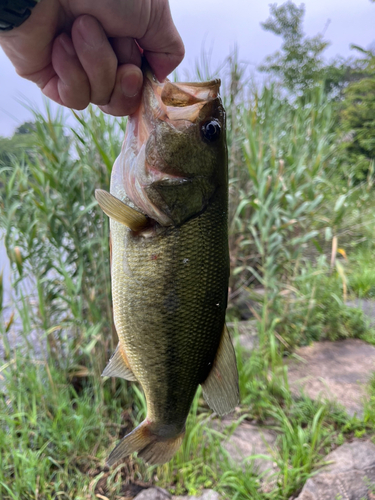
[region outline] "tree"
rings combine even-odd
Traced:
[[[351,46],[361,53],[363,57],[357,60],[357,65],[361,70],[364,76],[360,80],[350,83],[344,91],[344,99],[342,103],[341,120],[341,124],[344,135],[344,139],[343,143],[346,149],[348,162],[353,166],[353,173],[357,180],[361,180],[367,176],[368,170],[371,162],[375,162],[375,49],[367,50],[357,46]]]
[[[289,0],[278,8],[277,4],[270,4],[270,17],[263,23],[261,23],[262,28],[275,34],[282,37],[283,41],[281,50],[267,57],[264,64],[259,67],[260,71],[271,73],[280,79],[283,86],[293,93],[301,93],[302,91],[315,85],[317,81],[321,80],[323,76],[324,61],[322,55],[329,44],[328,41],[324,40],[323,34],[318,34],[313,37],[309,37],[304,34],[303,27],[303,20],[305,13],[305,7],[303,3],[299,7]]]
[[[18,127],[16,129],[14,135],[19,135],[30,134],[36,131],[36,126],[34,122],[26,121],[28,122],[25,122]]]
[[[18,127],[11,138],[3,137],[0,136],[0,164],[9,164],[13,158],[22,159],[24,155],[29,153],[33,147],[34,141],[33,133],[35,130],[35,124],[32,122],[25,122]]]

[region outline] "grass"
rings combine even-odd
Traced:
[[[270,427],[277,432],[277,452],[273,459],[279,470],[276,479],[276,486],[272,491],[276,498],[288,498],[302,487],[307,479],[319,464],[330,446],[337,442],[337,430],[335,414],[338,410],[328,402],[318,401],[314,402],[307,395],[297,399],[292,395],[288,382],[287,369],[279,352],[267,359],[267,354],[271,355],[271,349],[261,345],[259,350],[253,351],[249,359],[243,358],[243,354],[238,353],[239,363],[240,385],[243,405],[248,408],[248,418],[254,419],[259,423]]]
[[[52,363],[34,361],[17,357],[3,373],[5,377],[3,393],[0,404],[1,423],[0,432],[1,451],[0,486],[1,498],[34,498],[37,491],[40,498],[55,498],[59,494],[66,498],[85,498],[81,495],[89,486],[87,472],[89,462],[93,468],[103,463],[105,450],[114,442],[114,431],[122,427],[118,420],[121,414],[121,394],[117,394],[117,398],[110,398],[108,392],[97,384],[87,383],[77,392],[64,373],[54,367]]]
[[[349,262],[350,270],[348,278],[349,286],[354,295],[359,298],[375,298],[375,264],[374,260],[375,250],[372,248],[363,248],[350,256]]]
[[[198,392],[194,401],[188,421],[185,439],[181,449],[169,464],[159,467],[148,468],[134,456],[110,472],[104,465],[105,457],[118,439],[144,418],[145,404],[143,395],[136,385],[117,380],[115,386],[94,376],[72,378],[69,369],[63,371],[52,359],[38,360],[16,353],[2,367],[2,397],[0,401],[0,441],[1,445],[0,494],[2,499],[53,499],[59,497],[73,499],[95,499],[98,494],[114,500],[121,498],[138,485],[156,484],[174,493],[196,495],[203,489],[213,487],[223,494],[224,498],[249,499],[287,499],[301,488],[306,480],[322,462],[324,455],[351,436],[361,437],[372,434],[375,423],[373,397],[375,384],[372,379],[369,388],[371,396],[366,403],[363,419],[349,418],[344,411],[327,402],[313,401],[306,396],[296,399],[292,396],[288,383],[287,371],[279,349],[273,353],[267,341],[249,356],[237,343],[237,353],[242,403],[240,412],[232,426],[221,432],[211,424],[212,416]],[[276,447],[270,466],[275,462],[278,472],[262,487],[261,478],[252,467],[251,460],[242,468],[233,463],[223,447],[223,442],[242,420],[254,421],[273,429],[277,436]]]
[[[305,262],[289,281],[286,286],[286,290],[291,292],[282,297],[277,305],[279,313],[282,318],[278,326],[278,332],[292,347],[296,345],[305,345],[318,340],[334,340],[353,337],[358,338],[373,336],[374,332],[370,333],[368,323],[361,309],[347,306],[347,302],[350,297],[351,288],[348,282],[349,271],[344,264],[338,264],[339,268],[332,268],[324,256],[316,260],[315,265]]]

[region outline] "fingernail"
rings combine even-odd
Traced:
[[[76,54],[73,44],[71,40],[68,35],[64,34],[63,33],[60,37],[60,42],[63,48],[66,52],[67,54],[71,56],[75,56]]]
[[[142,85],[142,77],[141,73],[134,72],[124,76],[121,80],[121,85],[122,91],[125,96],[130,98],[136,96],[140,92]]]

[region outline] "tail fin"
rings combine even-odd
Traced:
[[[127,456],[134,452],[138,452],[138,456],[143,458],[148,465],[159,465],[169,462],[181,445],[184,436],[184,432],[173,438],[163,439],[151,432],[149,428],[149,424],[145,420],[131,432],[125,436],[110,454],[107,460],[107,465],[111,466],[122,458]]]

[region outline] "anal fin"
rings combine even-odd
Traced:
[[[239,397],[238,374],[235,353],[229,333],[225,324],[218,350],[210,372],[206,380],[201,384],[203,392],[203,397],[212,410],[219,415],[224,415],[234,410],[239,402]]]
[[[142,229],[147,225],[148,221],[147,217],[141,213],[130,207],[108,192],[101,189],[95,189],[95,197],[105,214],[112,219],[128,227],[134,231],[138,231]]]
[[[102,376],[111,377],[117,377],[122,378],[129,381],[135,381],[137,380],[134,374],[130,368],[126,364],[122,350],[119,343],[114,353],[110,359],[107,365],[102,374]]]

